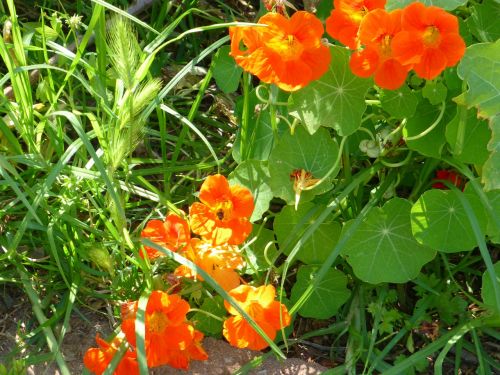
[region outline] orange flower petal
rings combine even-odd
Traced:
[[[353,53],[350,58],[349,65],[352,73],[360,77],[367,78],[373,74],[377,68],[379,63],[379,56],[377,52],[372,49],[368,48],[361,51]]]
[[[406,65],[410,65],[414,64],[419,63],[422,57],[424,50],[424,46],[422,40],[411,33],[406,31],[401,31],[400,33],[396,34],[392,40],[391,46],[393,55],[401,64]]]
[[[252,194],[248,188],[238,185],[234,185],[230,187],[231,200],[233,207],[233,214],[238,217],[250,217],[254,210],[254,199]]]
[[[190,222],[191,230],[196,234],[203,236],[207,235],[214,231],[216,227],[216,218],[208,206],[197,202],[196,202],[191,205],[189,212],[190,212]]]
[[[231,345],[240,348],[246,348],[252,350],[261,350],[265,348],[269,345],[250,325],[242,316],[237,316],[226,319],[223,325],[223,335]],[[262,329],[273,341],[276,336],[276,331],[268,322],[263,321],[258,323]]]
[[[407,75],[408,69],[402,66],[397,60],[393,59],[388,59],[383,62],[376,71],[374,79],[377,85],[382,88],[393,90],[397,89],[402,86],[406,79]]]
[[[415,64],[413,68],[419,77],[429,80],[436,78],[446,67],[447,61],[445,54],[441,51],[437,49],[427,49],[422,56],[421,61],[417,64]]]
[[[230,189],[229,184],[225,176],[218,174],[207,177],[203,183],[200,189],[199,198],[201,202],[210,207],[215,207],[218,202],[223,201],[230,199],[231,193]]]
[[[457,64],[459,60],[463,57],[464,53],[465,53],[466,47],[465,43],[461,36],[457,33],[458,34],[447,34],[443,35],[442,44],[440,45],[440,49],[445,55],[447,59],[446,67],[451,67]]]

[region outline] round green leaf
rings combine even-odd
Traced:
[[[492,281],[488,272],[489,271],[485,271],[482,277],[482,281],[481,296],[485,305],[492,310],[495,311],[500,315],[500,310],[496,311],[497,307],[495,295],[495,292]],[[494,263],[494,267],[497,283],[500,287],[500,262]]]
[[[271,266],[270,262],[274,261],[278,253],[275,244],[274,232],[261,226],[254,226],[253,230],[248,240],[248,244],[245,248],[245,255],[247,262],[246,274],[253,274],[257,272],[269,270]]]
[[[239,165],[228,177],[231,184],[238,184],[246,187],[253,193],[255,207],[251,217],[250,221],[254,222],[260,219],[264,213],[268,210],[270,201],[273,197],[273,194],[269,185],[269,172],[267,162],[254,160],[246,160]]]
[[[491,132],[486,121],[478,119],[474,109],[468,110],[466,108],[459,106],[456,116],[446,125],[446,138],[451,147],[453,154],[456,159],[466,163],[481,165],[486,161],[489,155],[487,148],[487,144],[491,137]],[[458,133],[460,125],[464,127],[465,133],[463,139],[463,144],[461,148],[461,152],[458,152],[459,148],[457,144],[458,140]]]
[[[451,112],[445,111],[443,117],[434,129],[420,138],[406,141],[407,145],[410,149],[418,152],[424,155],[436,158],[440,158],[442,149],[446,142],[445,135],[445,126],[449,119]],[[407,119],[407,122],[403,130],[403,134],[404,138],[416,136],[427,130],[438,118],[441,110],[440,106],[434,106],[424,99],[419,102],[416,112],[419,116],[413,116]]]
[[[231,93],[237,90],[243,69],[237,65],[234,59],[229,54],[230,50],[230,46],[223,46],[218,50],[213,59],[213,76],[218,87],[225,93]]]
[[[498,2],[490,1],[485,1],[480,4],[476,4],[470,8],[471,10],[471,15],[466,22],[471,32],[476,38],[482,42],[493,42],[500,39],[500,24],[498,20],[500,17],[500,5]]]
[[[409,201],[399,198],[393,198],[381,208],[373,208],[356,232],[348,239],[342,252],[353,269],[355,275],[364,281],[374,284],[383,282],[404,283],[416,277],[421,270],[422,266],[434,258],[436,252],[428,247],[420,244],[413,238],[411,231],[410,215],[411,205]],[[345,225],[344,230],[347,230],[351,222]]]
[[[441,103],[446,99],[447,93],[447,89],[445,85],[439,82],[431,81],[427,81],[425,86],[422,90],[422,96],[428,100],[433,105],[437,105]]]
[[[326,275],[320,283],[315,287],[313,292],[307,302],[298,312],[301,316],[310,318],[321,319],[327,319],[333,316],[338,310],[349,298],[351,293],[347,288],[347,277],[341,272],[332,268],[327,271]],[[309,266],[301,266],[298,270],[296,282],[292,288],[291,293],[291,301],[294,303],[298,301],[314,278],[315,274],[319,267]]]
[[[343,48],[335,46],[330,48],[332,59],[329,69],[320,79],[313,82],[304,88],[292,94],[289,99],[291,115],[301,120],[310,133],[313,134],[322,126],[334,128],[340,135],[345,136],[353,133],[361,126],[361,118],[366,109],[365,94],[372,85],[371,79],[360,78],[352,74],[349,64],[349,52]]]
[[[467,48],[466,52],[458,66],[457,73],[468,84],[469,89],[465,94],[464,100],[467,106],[474,106],[478,107],[478,115],[482,117],[492,117],[498,114],[500,106],[500,65],[498,62],[500,54],[500,39],[495,42],[487,43],[475,44]]]
[[[460,6],[464,5],[468,0],[418,0],[427,6],[433,5],[442,8],[446,10],[453,10]],[[400,9],[405,7],[415,0],[388,0],[386,6],[386,10],[390,11],[394,9]]]
[[[396,90],[384,90],[381,96],[381,104],[382,108],[392,116],[396,118],[408,118],[412,116],[415,112],[418,103],[418,99],[416,95],[404,84],[400,89]]]
[[[500,189],[500,115],[497,115],[490,120],[489,124],[492,134],[492,136],[487,146],[488,150],[491,152],[488,159],[483,166],[483,170],[482,181],[485,185],[485,190],[489,191],[497,189]]]
[[[307,264],[322,264],[327,258],[333,245],[338,241],[341,232],[341,228],[339,223],[330,218],[321,223],[304,244],[297,254],[297,259]],[[287,256],[293,248],[292,244],[287,244],[290,238],[294,238],[298,239],[296,235],[306,228],[307,224],[313,224],[314,220],[311,219],[306,222],[302,222],[306,216],[315,205],[312,203],[304,203],[299,205],[297,210],[292,206],[285,206],[281,212],[276,217],[274,221],[274,230],[278,240],[279,245]]]
[[[443,252],[457,252],[470,250],[477,246],[473,230],[466,212],[459,199],[454,192],[447,190],[432,189],[425,192],[412,207],[411,212],[411,217],[412,231],[416,240],[420,243]],[[483,233],[486,228],[487,218],[481,203],[474,194],[467,193],[466,197],[471,205],[475,213]]]
[[[311,135],[302,127],[297,127],[293,134],[286,132],[281,138],[270,154],[269,161],[270,185],[274,195],[283,199],[289,204],[295,203],[295,192],[293,188],[294,181],[290,176],[293,172],[301,169],[311,173],[313,179],[320,179],[326,175],[336,161],[339,150],[337,143],[332,138],[327,129],[319,129],[315,134]],[[323,193],[331,188],[331,180],[338,174],[339,168],[338,166],[324,182],[310,190],[306,190],[301,193],[300,201],[304,202],[310,200],[316,195]]]
[[[196,312],[190,319],[195,325],[197,329],[207,335],[219,338],[221,337],[222,327],[223,322],[208,315],[201,312]],[[205,311],[219,317],[224,317],[227,313],[223,302],[223,298],[219,296],[214,297],[209,299],[208,298],[204,300],[200,310]]]

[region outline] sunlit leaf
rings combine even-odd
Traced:
[[[433,259],[436,253],[433,249],[418,243],[412,236],[410,218],[411,202],[400,198],[393,198],[382,207],[372,209],[358,229],[347,241],[342,253],[352,267],[356,276],[362,280],[374,284],[383,282],[404,283],[416,277],[424,264]],[[343,234],[352,223],[348,222],[344,227]]]
[[[476,44],[468,47],[464,56],[458,66],[458,75],[468,84],[469,88],[465,95],[464,99],[466,106],[474,106],[478,107],[478,114],[482,117],[492,117],[498,114],[500,106],[500,65],[499,61],[500,51],[500,40],[495,41],[497,42]]]
[[[356,131],[361,124],[361,118],[366,109],[365,94],[372,85],[371,79],[360,78],[352,74],[349,64],[349,53],[346,49],[339,47],[331,47],[332,60],[328,71],[320,79],[313,82],[304,88],[292,94],[289,99],[291,115],[300,119],[311,134],[314,134],[321,126],[334,128],[341,135],[349,135]]]
[[[466,212],[459,199],[454,192],[447,190],[432,189],[425,192],[417,201],[413,206],[411,210],[411,217],[412,231],[415,238],[418,242],[422,244],[443,252],[454,252],[471,250],[477,246],[475,236]],[[475,213],[483,234],[486,230],[487,216],[481,203],[475,194],[465,194]]]
[[[297,259],[307,264],[320,264],[324,262],[333,246],[338,240],[340,236],[341,228],[338,222],[333,221],[333,218],[327,218],[312,234],[297,253]],[[288,255],[292,249],[292,245],[285,246],[288,240],[305,228],[307,224],[312,224],[311,220],[303,223],[303,225],[299,225],[304,219],[310,210],[314,207],[314,203],[304,203],[299,205],[297,210],[292,206],[286,206],[276,217],[274,223],[274,229],[279,243],[285,254]]]
[[[253,193],[255,207],[250,220],[253,222],[259,220],[269,207],[269,203],[273,197],[273,194],[269,185],[269,171],[267,162],[254,160],[246,160],[236,167],[236,169],[228,176],[231,184],[238,184],[246,187]]]
[[[495,295],[495,291],[493,285],[493,283],[488,272],[486,270],[482,277],[482,283],[481,296],[486,306],[493,310],[497,310],[496,306],[497,306]],[[494,264],[496,279],[499,286],[500,284],[500,261]],[[500,311],[495,311],[499,314],[500,314]]]
[[[233,58],[229,56],[230,46],[222,46],[215,55],[212,63],[213,65],[213,76],[219,88],[226,93],[231,93],[237,90],[243,70],[242,68],[238,66]]]
[[[446,10],[453,10],[460,6],[464,5],[468,0],[420,0],[420,2],[428,6],[433,5],[442,8]],[[386,9],[389,10],[404,8],[415,0],[387,0]]]
[[[326,275],[319,284],[315,286],[314,290],[307,302],[298,312],[301,316],[318,319],[327,319],[333,316],[338,310],[348,299],[351,293],[347,288],[347,277],[341,272],[333,268],[328,270]],[[298,271],[297,275],[297,279],[291,291],[291,299],[292,303],[297,302],[309,285],[314,277],[319,267],[311,266],[301,266]]]
[[[337,143],[331,137],[327,129],[319,129],[315,134],[311,135],[302,127],[297,127],[292,135],[288,130],[280,139],[279,143],[272,149],[269,159],[270,185],[274,195],[283,199],[289,204],[295,203],[294,179],[290,175],[295,171],[303,170],[311,174],[311,179],[320,179],[325,177],[336,161],[339,150]],[[331,181],[337,174],[339,170],[338,166],[324,182],[310,190],[304,190],[300,196],[300,201],[306,201],[312,199],[315,195],[320,194],[332,188]]]
[[[382,108],[386,111],[392,116],[396,118],[407,118],[412,116],[415,112],[418,103],[418,99],[416,95],[404,84],[400,89],[396,90],[384,90],[381,96],[381,104]]]

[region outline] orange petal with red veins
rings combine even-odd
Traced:
[[[379,62],[379,55],[375,50],[371,49],[365,49],[358,52],[354,52],[351,56],[349,63],[350,68],[353,74],[363,78],[368,78],[374,73],[378,66]]]
[[[190,222],[191,230],[196,234],[203,236],[209,235],[216,227],[216,217],[212,212],[209,207],[201,203],[196,202],[191,205],[190,210]]]

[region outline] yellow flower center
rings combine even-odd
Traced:
[[[232,216],[233,206],[232,202],[228,200],[227,201],[223,201],[218,203],[215,207],[214,212],[217,218],[222,221],[226,221],[230,220]]]
[[[391,43],[392,37],[389,35],[384,35],[381,41],[380,47],[380,51],[383,56],[387,57],[391,56],[392,52],[391,47]]]
[[[167,327],[169,323],[169,321],[167,317],[164,313],[156,311],[154,312],[153,312],[149,318],[148,324],[148,328],[149,332],[154,333],[162,333]]]
[[[294,35],[288,34],[282,34],[271,39],[267,44],[268,47],[276,53],[280,55],[280,58],[284,61],[288,61],[292,60],[299,59],[303,52],[304,48],[301,43]]]
[[[439,42],[440,38],[440,34],[439,29],[435,26],[430,26],[428,27],[427,27],[423,34],[423,41],[426,46],[434,46]]]

